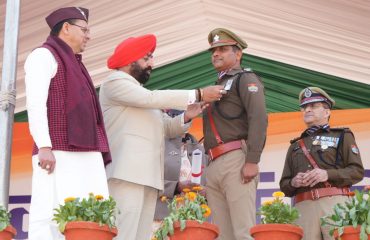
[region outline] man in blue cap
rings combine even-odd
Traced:
[[[332,108],[336,102],[323,90],[317,87],[307,87],[300,92],[299,99],[302,115],[307,128],[298,138],[292,140],[286,156],[285,164],[280,182],[280,187],[287,197],[294,197],[295,207],[297,207],[301,216],[296,223],[304,229],[304,240],[330,240],[335,239],[329,235],[329,230],[328,226],[322,227],[320,223],[320,218],[324,216],[332,213],[333,206],[338,203],[344,203],[348,198],[349,187],[357,183],[363,179],[364,175],[364,170],[359,151],[352,132],[347,128],[330,128],[329,123]]]

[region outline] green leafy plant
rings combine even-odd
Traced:
[[[185,229],[187,220],[195,220],[202,224],[211,213],[211,210],[208,206],[205,197],[198,193],[203,189],[199,186],[194,186],[192,190],[185,188],[181,194],[174,197],[172,201],[168,201],[166,197],[162,196],[161,200],[167,202],[170,212],[169,216],[165,217],[159,229],[156,231],[152,240],[161,240],[166,239],[168,234],[173,235],[174,233],[174,228],[173,226],[174,222],[179,222],[181,232]]]
[[[6,227],[10,225],[10,221],[11,215],[7,210],[5,207],[1,206],[0,207],[0,231],[3,231]]]
[[[94,195],[92,192],[87,199],[83,199],[71,197],[64,199],[64,205],[59,205],[59,208],[54,209],[56,213],[55,212],[53,220],[57,222],[60,231],[63,233],[65,229],[66,223],[74,221],[87,221],[99,223],[101,225],[107,224],[110,228],[115,227],[115,223],[116,203],[112,197],[109,197],[109,199],[104,199],[104,197],[100,195]]]
[[[262,224],[278,223],[281,224],[293,224],[294,221],[299,218],[299,213],[297,209],[289,204],[284,203],[282,199],[285,196],[283,192],[274,192],[272,196],[274,197],[274,199],[269,201],[265,201],[260,208],[258,213],[257,214],[262,216],[261,221]]]
[[[360,234],[360,240],[367,240],[368,238],[367,234],[370,234],[370,194],[369,187],[367,187],[362,191],[355,190],[355,191],[349,193],[350,199],[344,204],[337,203],[333,208],[333,214],[325,216],[321,218],[321,224],[330,226],[330,234],[333,235],[334,231],[337,230],[340,237],[342,235],[346,226],[352,226],[356,228],[361,225]]]

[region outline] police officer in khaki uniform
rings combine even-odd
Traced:
[[[212,55],[212,64],[218,72],[218,79],[216,84],[224,86],[224,95],[220,100],[211,105],[203,114],[204,145],[209,157],[210,163],[206,170],[206,189],[208,201],[213,213],[213,220],[220,228],[220,240],[238,240],[252,239],[248,230],[255,224],[256,214],[256,192],[258,181],[258,165],[265,142],[266,137],[267,119],[263,84],[257,75],[249,70],[241,69],[242,52],[247,46],[246,42],[228,29],[218,28],[210,32],[208,38]]]
[[[350,186],[357,183],[363,179],[364,175],[364,170],[359,151],[353,134],[349,128],[330,128],[329,124],[330,110],[336,102],[323,90],[316,87],[308,87],[301,91],[299,95],[300,106],[307,129],[297,138],[292,140],[286,156],[285,164],[280,183],[281,190],[289,197],[294,197],[295,205],[298,209],[301,215],[297,222],[304,230],[304,240],[335,239],[330,236],[328,227],[321,227],[320,222],[320,217],[331,214],[334,204],[345,202],[348,198],[347,194]]]

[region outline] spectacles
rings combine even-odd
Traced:
[[[81,26],[73,23],[68,23],[71,25],[79,27],[84,34],[89,34],[90,33],[90,29],[86,27]]]

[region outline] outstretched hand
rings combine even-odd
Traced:
[[[226,92],[228,91],[224,90],[224,86],[218,85],[214,85],[216,86],[209,86],[202,89],[203,91],[203,101],[208,102],[219,101],[223,95],[224,94],[228,93]]]
[[[188,105],[187,109],[184,114],[184,122],[186,123],[188,122],[192,119],[198,116],[203,110],[207,108],[208,104],[201,102],[200,103],[196,103],[189,105]]]

